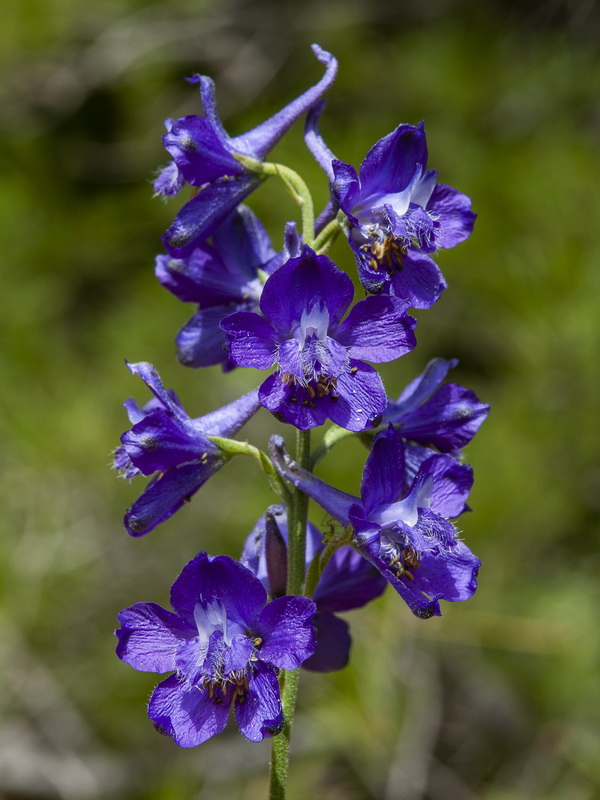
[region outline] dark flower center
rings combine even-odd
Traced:
[[[378,271],[382,267],[392,276],[403,267],[402,263],[403,257],[407,252],[407,248],[402,244],[402,240],[396,238],[373,226],[369,226],[369,237],[368,241],[363,243],[359,248],[368,267],[374,271]]]
[[[380,555],[397,578],[405,578],[410,581],[414,580],[413,572],[420,566],[419,554],[413,546],[404,542],[399,542],[386,535],[382,537]]]
[[[208,690],[209,699],[213,699],[217,705],[221,704],[227,696],[230,686],[233,687],[232,702],[239,702],[241,705],[245,700],[246,694],[249,688],[249,683],[247,669],[243,670],[237,670],[220,679],[213,679],[205,677],[199,687],[204,690]]]
[[[328,395],[332,401],[337,401],[340,397],[336,394],[337,382],[337,377],[320,374],[314,379],[310,381],[305,385],[299,384],[298,379],[292,373],[286,372],[281,374],[281,381],[289,387],[297,386],[297,390],[290,398],[290,402],[299,402],[303,405],[315,406],[314,401]],[[301,395],[304,399],[298,400]]]

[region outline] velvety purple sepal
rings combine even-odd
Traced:
[[[172,737],[177,745],[183,748],[195,747],[222,731],[227,723],[231,702],[231,694],[224,696],[222,690],[216,690],[211,698],[207,691],[200,691],[175,675],[171,675],[156,687],[148,705],[148,714],[157,729],[161,732]]]
[[[445,249],[449,249],[466,240],[472,232],[477,215],[471,211],[471,200],[464,194],[449,186],[442,184],[437,184],[433,191],[428,205],[444,222],[440,227],[439,246]]]
[[[361,485],[362,504],[370,510],[383,504],[393,502],[403,495],[405,487],[405,465],[404,444],[400,435],[394,435],[389,430],[386,435],[376,436],[364,468]]]
[[[416,345],[416,339],[413,332],[418,322],[406,314],[407,303],[397,298],[388,296],[366,297],[355,305],[346,318],[340,325],[337,332],[337,340],[348,348],[349,358],[362,359],[376,363],[391,361],[411,351]]]
[[[413,248],[409,248],[406,253],[401,255],[401,263],[398,269],[389,273],[389,281],[385,285],[392,295],[405,299],[411,307],[418,309],[426,309],[431,307],[440,297],[448,286],[440,269],[431,257]],[[368,269],[362,259],[358,258],[361,275],[366,276]]]
[[[382,380],[378,372],[371,366],[354,359],[349,361],[350,371],[339,376],[336,387],[338,400],[334,401],[333,397],[327,395],[323,403],[327,411],[327,416],[336,424],[350,431],[357,432],[377,427],[381,423],[382,415],[381,408],[386,405],[382,396],[385,392]]]
[[[262,287],[258,270],[269,275],[281,265],[284,254],[276,253],[262,224],[249,208],[241,205],[223,221],[214,232],[212,244],[201,243],[186,258],[175,258],[169,255],[159,255],[156,259],[155,273],[161,284],[181,300],[198,304],[198,311],[180,331],[176,339],[179,361],[186,366],[202,367],[220,363],[225,370],[233,366],[225,349],[225,334],[219,324],[224,318],[238,311],[257,311]]]
[[[233,363],[242,366],[249,366],[259,369],[267,369],[273,366],[277,344],[276,333],[271,324],[255,312],[239,311],[229,315],[222,320],[221,327],[225,334],[228,348],[228,354]]]
[[[119,614],[117,655],[136,669],[161,672],[177,671],[156,687],[149,704],[148,713],[158,730],[170,736],[182,747],[196,746],[225,728],[232,704],[240,731],[253,742],[280,733],[283,723],[278,677],[278,668],[296,668],[315,651],[315,636],[312,621],[316,605],[307,597],[283,597],[266,605],[266,591],[258,578],[248,569],[227,556],[210,557],[202,551],[183,570],[171,588],[172,613],[152,603],[139,603]]]
[[[170,254],[178,259],[190,256],[197,245],[211,235],[227,216],[235,210],[240,203],[260,185],[261,180],[251,175],[242,177],[237,180],[227,180],[221,179],[207,185],[180,209],[174,221],[162,238],[163,243]]]
[[[242,626],[255,622],[266,602],[266,593],[263,586],[252,573],[232,558],[225,556],[209,557],[205,552],[201,552],[185,566],[171,588],[170,602],[174,612],[190,625],[195,625],[198,587],[202,588],[203,595],[209,602],[211,597],[218,598],[228,619]]]
[[[201,186],[216,180],[225,175],[232,177],[244,175],[244,168],[233,156],[222,139],[207,119],[196,115],[189,115],[175,121],[163,138],[163,143],[187,182],[195,186]]]
[[[464,388],[456,384],[447,384],[442,387],[418,409],[404,415],[401,422],[404,435],[411,440],[425,444],[430,444],[445,452],[462,448],[469,443],[489,413],[489,404],[482,403],[473,391]]]
[[[179,361],[182,365],[195,368],[205,367],[217,364],[225,365],[228,361],[225,342],[225,335],[220,326],[221,320],[232,312],[231,306],[215,306],[197,312],[181,329],[176,337],[177,355]]]
[[[473,470],[469,465],[460,463],[454,458],[447,454],[436,454],[427,459],[421,466],[418,474],[432,477],[433,481],[430,504],[430,510],[446,518],[457,517],[465,511],[467,499],[473,484]]]
[[[384,420],[399,426],[405,438],[424,445],[431,445],[443,452],[449,452],[460,449],[469,443],[489,413],[489,404],[482,403],[474,393],[457,384],[452,383],[441,385],[449,370],[457,365],[457,360],[434,359],[427,366],[424,372],[407,387],[395,403],[390,401],[384,415]]]
[[[322,574],[318,585],[313,597],[319,611],[333,613],[348,611],[362,607],[382,594],[387,585],[385,580],[353,547],[345,546],[336,550]]]
[[[257,632],[263,640],[261,647],[261,658],[282,669],[292,670],[297,668],[315,651],[315,639],[312,618],[316,610],[315,603],[308,598],[287,596],[276,598],[264,608],[257,624]]]
[[[261,311],[280,335],[289,334],[292,328],[299,325],[302,317],[316,307],[323,312],[314,319],[329,328],[338,326],[352,300],[354,292],[352,282],[348,275],[336,267],[331,259],[323,255],[316,255],[312,249],[304,245],[298,258],[291,259],[272,275],[265,285],[260,302]]]
[[[303,668],[317,672],[331,672],[343,669],[348,663],[350,655],[351,639],[348,622],[330,613],[325,612],[315,614],[313,621],[316,630],[317,646],[315,653],[303,663]]]
[[[358,219],[353,215],[352,210],[357,203],[360,195],[360,184],[358,175],[354,167],[341,161],[334,159],[331,166],[333,171],[332,191],[341,209],[346,215],[352,224],[358,225]]]
[[[386,195],[404,191],[413,179],[416,165],[425,166],[428,159],[427,145],[423,121],[419,125],[401,124],[393,131],[377,142],[369,151],[360,168],[361,190],[366,197],[381,193]]]
[[[261,663],[254,669],[249,682],[249,687],[243,699],[237,702],[234,707],[236,721],[241,732],[249,741],[260,742],[266,737],[275,736],[283,730],[284,718],[281,706],[279,685],[277,672],[271,665]]]
[[[179,466],[160,473],[152,479],[140,496],[127,511],[124,518],[124,524],[128,533],[132,536],[137,537],[147,534],[158,525],[168,519],[186,503],[190,501],[192,497],[225,463],[224,459],[209,459],[205,465],[197,464]]]
[[[448,360],[441,358],[434,358],[427,364],[423,373],[412,381],[402,392],[395,403],[392,403],[385,417],[386,421],[396,423],[400,421],[402,416],[419,407],[430,396],[436,391],[445,379],[449,370],[454,368],[459,364],[457,359]]]
[[[149,413],[139,422],[121,436],[121,441],[133,464],[145,475],[150,475],[157,471],[169,469],[191,461],[197,460],[199,456],[214,457],[219,455],[219,449],[207,439],[192,431],[186,430],[178,420],[174,420],[168,413],[161,409]]]
[[[194,636],[195,632],[176,615],[153,603],[139,603],[119,613],[118,618],[121,628],[115,632],[119,640],[116,651],[118,657],[138,670],[153,672],[166,672],[175,669],[177,649],[181,644]]]

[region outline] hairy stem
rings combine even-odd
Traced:
[[[282,703],[285,722],[283,731],[273,739],[269,800],[284,800],[285,796],[289,766],[289,748],[298,687],[299,670],[283,671],[280,679]],[[291,501],[288,505],[288,571],[287,594],[292,595],[303,595],[305,591],[306,570],[305,566],[306,550],[306,533],[308,506],[308,497],[297,489],[293,489]],[[305,469],[310,469],[311,454],[310,449],[310,431],[297,431],[297,460]]]
[[[331,222],[327,224],[314,240],[313,249],[320,254],[326,253],[342,230],[340,215],[338,214]]]

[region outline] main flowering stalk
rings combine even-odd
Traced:
[[[300,671],[296,669],[282,671],[280,678],[282,708],[285,722],[282,732],[273,738],[272,755],[270,769],[270,781],[269,800],[284,800],[286,792],[291,734],[298,690],[299,677]],[[300,596],[305,594],[306,572],[306,533],[308,517],[308,495],[293,486],[291,498],[288,504],[288,519],[287,594]],[[288,168],[284,172],[280,165],[261,164],[262,169],[281,177],[301,209],[303,241],[310,246],[314,237],[314,217],[312,197],[308,188],[298,174]],[[306,469],[310,471],[311,459],[310,429],[296,431],[296,454],[298,462]]]
[[[280,679],[282,706],[285,721],[282,732],[273,739],[270,779],[270,789],[269,800],[284,800],[285,796],[289,766],[289,753],[292,727],[295,710],[300,670],[283,671]],[[306,535],[308,511],[308,496],[298,489],[294,489],[291,501],[288,507],[289,531],[288,548],[288,570],[287,593],[291,595],[301,595],[305,594],[306,560]],[[306,469],[310,469],[311,457],[310,430],[306,431],[297,431],[297,459]]]

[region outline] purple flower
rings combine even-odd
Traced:
[[[458,464],[450,455],[436,454],[424,461],[407,492],[404,447],[400,432],[391,426],[376,436],[363,473],[360,499],[335,489],[304,470],[285,453],[282,437],[273,436],[271,442],[271,455],[276,467],[284,478],[317,502],[344,526],[352,524],[354,529],[354,547],[375,566],[405,601],[415,615],[423,619],[440,613],[438,600],[457,601],[469,599],[477,588],[476,578],[480,562],[458,538],[454,527],[448,518],[458,516],[463,510],[472,482],[470,467]]]
[[[449,370],[457,366],[459,361],[437,358],[430,361],[423,373],[408,385],[396,401],[390,401],[384,415],[384,422],[390,422],[399,427],[404,438],[425,445],[432,445],[442,452],[449,452],[458,450],[469,443],[489,413],[490,406],[480,401],[474,392],[454,383],[441,385]]]
[[[407,303],[388,296],[369,297],[356,304],[343,322],[342,318],[353,299],[353,281],[326,256],[318,256],[305,244],[298,258],[292,258],[270,276],[263,289],[260,306],[263,316],[249,312],[237,312],[224,319],[221,324],[226,333],[230,359],[234,364],[264,369],[276,366],[276,372],[264,381],[259,390],[260,403],[279,419],[304,430],[323,424],[327,418],[350,431],[361,431],[379,424],[386,404],[385,391],[378,373],[362,359],[378,363],[392,360],[410,351],[416,344],[413,329],[417,322],[405,314]]]
[[[351,641],[348,622],[336,616],[336,612],[348,611],[362,607],[383,593],[387,582],[374,567],[349,546],[343,546],[334,553],[324,570],[313,597],[317,611],[313,619],[317,640],[316,652],[302,665],[306,669],[322,672],[327,672],[341,669],[348,664]],[[261,517],[248,537],[244,546],[241,562],[257,576],[271,596],[276,597],[285,594],[286,585],[288,528],[285,506],[270,506],[265,516]],[[306,545],[306,569],[310,565],[315,555],[323,549],[323,536],[315,526],[308,521]]]
[[[429,308],[447,287],[442,273],[429,255],[439,248],[452,248],[471,234],[476,215],[471,212],[469,198],[448,186],[436,183],[437,171],[426,169],[428,155],[423,123],[416,127],[404,124],[382,139],[370,150],[362,164],[359,176],[352,166],[334,158],[318,131],[318,119],[325,105],[317,104],[311,111],[307,120],[306,139],[309,148],[332,182],[332,195],[350,222],[349,242],[354,252],[362,285],[371,293],[388,292],[404,299],[414,308]]]
[[[226,133],[217,114],[213,82],[207,76],[198,76],[191,80],[199,82],[205,116],[190,115],[168,123],[163,142],[173,160],[158,177],[155,183],[155,191],[172,195],[183,179],[193,186],[201,187],[201,191],[182,208],[163,238],[164,243],[169,253],[176,257],[190,256],[197,243],[208,237],[230,212],[259,185],[261,179],[240,164],[234,155],[241,155],[262,161],[295,121],[331,86],[337,71],[337,63],[333,56],[314,44],[313,53],[327,68],[320,81],[273,116],[248,132],[233,138]]]
[[[230,437],[260,408],[256,389],[225,406],[204,416],[193,419],[188,416],[174,393],[166,391],[154,367],[146,362],[127,364],[132,373],[140,376],[156,397],[142,409],[131,399],[124,403],[133,427],[121,436],[121,445],[115,453],[114,465],[129,479],[139,474],[156,475],[125,515],[124,521],[127,531],[133,536],[142,536],[171,516],[214,474],[226,463],[227,459],[223,452],[206,437],[211,436]]]
[[[225,728],[232,704],[239,729],[247,739],[257,742],[279,733],[284,725],[278,679],[278,669],[295,670],[315,651],[315,638],[311,619],[315,609],[314,603],[306,597],[281,597],[266,604],[266,592],[259,580],[241,564],[226,556],[211,557],[202,551],[183,570],[171,588],[171,612],[154,603],[137,603],[119,614],[120,629],[115,632],[119,640],[116,651],[119,658],[138,670],[159,673],[175,671],[157,686],[149,702],[148,713],[158,731],[171,736],[180,747],[192,747],[200,744]]]
[[[212,244],[204,243],[198,246],[189,257],[180,259],[167,255],[157,255],[155,273],[162,285],[183,301],[198,303],[199,309],[180,331],[176,339],[179,361],[186,366],[201,367],[221,363],[225,370],[231,367],[225,347],[225,335],[220,326],[222,318],[238,310],[257,311],[262,285],[257,273],[259,269],[270,275],[282,262],[284,255],[276,253],[263,226],[249,208],[240,205],[215,231]]]

